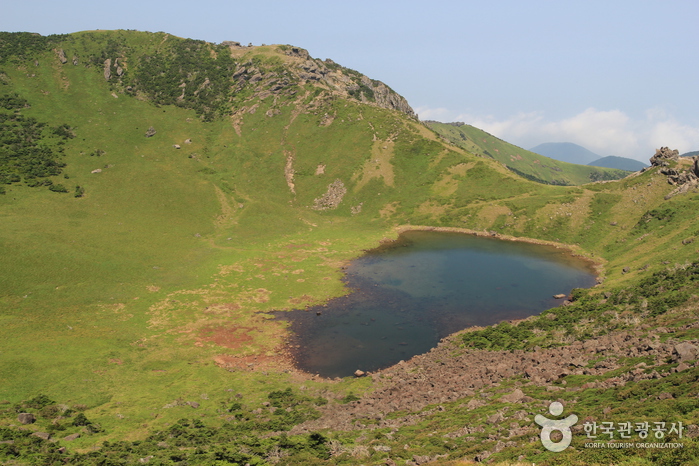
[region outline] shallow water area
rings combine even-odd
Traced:
[[[554,247],[457,233],[429,231],[409,231],[402,234],[397,241],[368,252],[352,262],[346,271],[345,281],[352,292],[348,295],[331,300],[325,305],[294,311],[276,313],[278,318],[290,321],[292,333],[292,353],[299,368],[326,377],[343,377],[353,374],[355,370],[376,371],[430,350],[445,336],[474,325],[483,326],[507,320],[525,318],[561,304],[553,295],[593,286],[596,280],[591,263]]]

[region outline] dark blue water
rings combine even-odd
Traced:
[[[561,304],[552,295],[595,285],[595,277],[590,263],[552,247],[462,234],[428,231],[412,231],[402,234],[398,241],[369,252],[351,263],[346,272],[346,283],[353,291],[349,295],[331,300],[326,305],[295,311],[279,313],[280,318],[289,319],[293,333],[291,344],[296,363],[301,369],[327,377],[343,377],[353,374],[355,370],[372,371],[389,366],[435,347],[442,337],[471,326],[484,326],[507,320],[525,318]]]

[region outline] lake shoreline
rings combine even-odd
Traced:
[[[408,231],[433,231],[461,233],[481,237],[486,237],[509,241],[550,246],[567,251],[574,257],[582,259],[590,263],[591,267],[594,270],[598,286],[604,281],[604,274],[606,262],[601,258],[588,253],[578,246],[565,243],[526,237],[520,237],[502,234],[494,231],[481,230],[477,230],[455,227],[441,227],[414,225],[400,225],[392,229],[399,235]],[[385,244],[396,241],[387,238],[380,243]]]
[[[417,226],[411,225],[401,225],[391,229],[397,236],[392,238],[388,234],[378,241],[378,246],[364,249],[364,254],[380,252],[384,249],[391,249],[400,245],[404,233],[421,231],[428,232],[452,234],[456,236],[465,235],[476,237],[489,238],[493,240],[504,240],[521,243],[549,247],[553,254],[574,258],[581,263],[592,282],[588,282],[584,287],[593,287],[600,283],[598,277],[603,264],[590,258],[587,254],[578,247],[555,242],[528,238],[521,238],[505,235],[499,235],[494,232],[480,231],[450,227]],[[335,376],[329,374],[317,375],[316,369],[310,369],[303,364],[299,358],[300,354],[297,349],[299,344],[297,331],[306,333],[298,328],[294,331],[289,327],[284,346],[286,350],[286,358],[297,371],[311,375],[315,375],[327,380],[337,380]],[[312,311],[308,315],[302,313],[302,319],[318,319],[321,314],[325,315],[325,304],[319,304],[317,308],[306,308],[305,312]],[[473,321],[471,326],[465,327],[448,334],[442,333],[440,337],[445,338],[463,333],[481,329],[487,327]],[[491,325],[496,325],[501,322],[506,321],[514,324],[538,316],[539,312],[525,317],[513,315],[506,317]],[[356,367],[367,373],[379,373],[393,365],[373,369],[360,366]],[[429,352],[435,347],[411,355],[407,354],[403,359],[408,360],[417,355]],[[280,312],[275,318],[290,322],[294,320]],[[342,264],[341,269],[347,273],[347,267],[352,261]],[[550,307],[556,307],[564,302],[560,300],[557,304],[551,303]],[[558,294],[556,290],[551,290],[549,297]],[[370,321],[382,320],[375,315]],[[403,340],[409,343],[399,343],[405,346],[413,341]],[[503,250],[507,250],[512,247],[503,245]],[[300,321],[293,325],[301,324],[303,329],[306,327]],[[569,293],[569,287],[560,292]],[[360,325],[371,325],[368,321]],[[319,319],[325,320],[326,316]],[[314,354],[322,354],[321,351]],[[305,344],[300,344],[305,348]]]

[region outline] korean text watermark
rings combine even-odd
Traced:
[[[683,448],[684,444],[674,440],[682,439],[685,427],[682,422],[663,422],[653,421],[633,422],[629,421],[621,422],[594,422],[586,421],[582,426],[587,439],[595,440],[584,443],[584,448],[613,449],[626,449],[630,448],[643,449],[672,449]],[[564,418],[558,420],[549,418],[542,415],[536,415],[534,421],[543,428],[540,435],[542,445],[548,450],[554,452],[560,452],[569,447],[572,441],[572,432],[571,427],[577,423],[578,418],[574,413]],[[561,416],[564,410],[562,403],[554,402],[549,405],[549,413],[556,417]],[[560,440],[554,441],[551,436],[555,432],[560,432]],[[671,436],[672,442],[664,442],[665,436]]]

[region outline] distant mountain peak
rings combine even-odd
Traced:
[[[603,157],[577,144],[568,142],[550,142],[537,145],[537,146],[528,150],[556,160],[572,163],[586,165]]]
[[[587,164],[590,166],[609,168],[613,168],[630,171],[638,171],[649,166],[647,164],[630,158],[615,156],[607,156]]]

